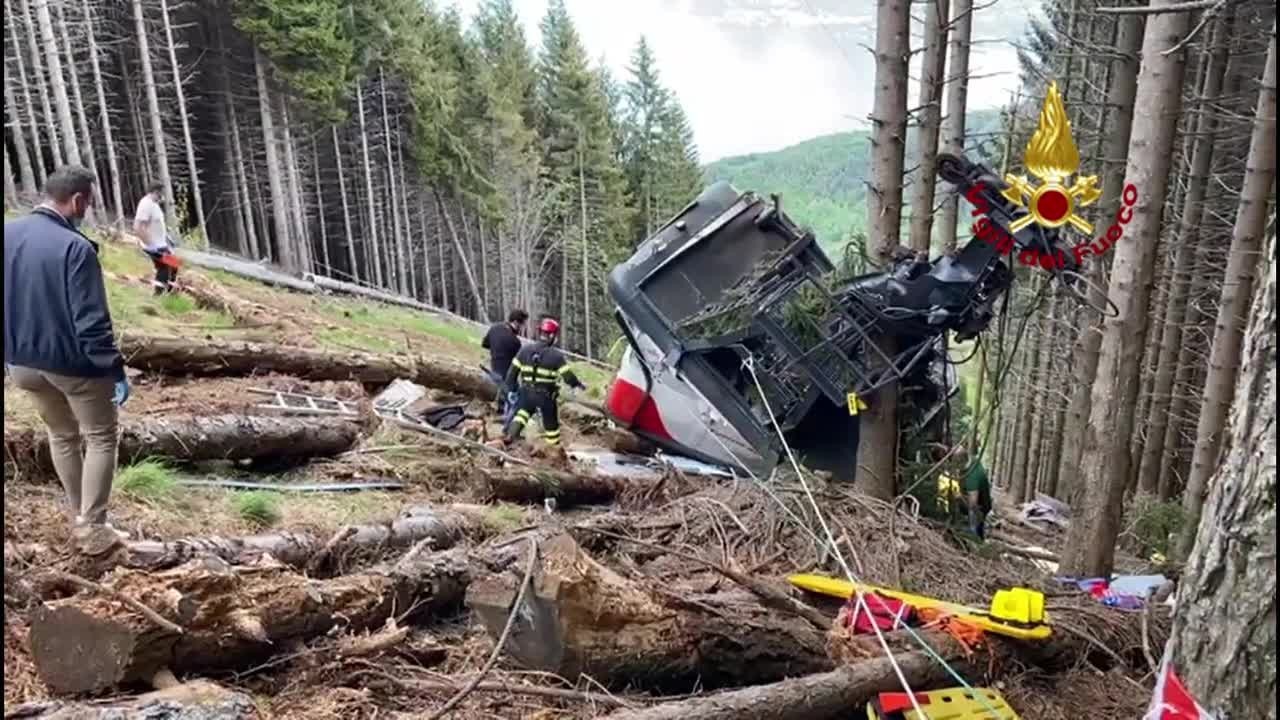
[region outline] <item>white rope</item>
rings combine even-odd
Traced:
[[[753,357],[748,354],[742,364],[751,374],[759,396],[770,418],[772,424],[802,485],[809,500],[836,552],[836,556],[851,583],[861,583],[835,546],[830,529],[823,518],[820,508],[771,408],[754,368]],[[908,625],[903,623],[902,628],[957,681],[967,690],[972,692],[973,688],[928,642]],[[913,708],[923,720],[928,720],[928,716],[919,706],[891,650],[884,639],[877,624],[873,621],[871,625],[901,683],[910,698]],[[871,616],[862,592],[854,591],[858,602],[854,610],[865,610]],[[972,693],[993,715],[997,711],[988,703],[982,693]],[[881,603],[883,610],[887,608]]]
[[[789,517],[795,521],[798,527],[820,545],[824,542],[768,485],[756,475],[701,417],[695,414],[699,422],[716,441],[733,459]],[[826,534],[826,544],[838,560],[850,582],[859,582],[841,553],[839,548],[793,455],[766,400],[766,408],[809,499]],[[928,716],[919,705],[911,688],[877,624],[873,621],[871,625],[894,670],[895,674],[921,720],[928,720]],[[864,612],[871,615],[863,594],[855,591],[855,613]],[[750,371],[762,399],[764,395],[748,357],[743,364]],[[931,653],[936,659],[946,662],[935,653]]]
[[[786,440],[756,373],[752,355],[747,355],[743,361],[743,366],[750,372],[758,394],[787,455],[789,461],[798,478],[840,565],[851,583],[860,583],[839,549],[808,482],[789,444]],[[901,685],[907,694],[913,708],[919,717],[925,720],[929,717],[920,706],[911,687],[866,602],[864,594],[855,588],[855,618],[858,613],[865,612],[870,620],[870,625]]]

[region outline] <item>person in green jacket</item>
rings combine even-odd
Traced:
[[[970,530],[980,539],[985,539],[985,530],[986,518],[993,506],[990,479],[986,470],[978,458],[970,458],[966,449],[961,448],[956,451],[957,464],[963,468],[963,479],[961,483],[967,506]]]

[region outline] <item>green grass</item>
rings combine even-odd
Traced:
[[[197,327],[228,327],[234,323],[225,313],[199,308],[189,296],[178,294],[156,297],[150,285],[127,283],[108,277],[105,282],[113,321],[117,332],[124,330],[163,333],[173,333],[175,321]],[[101,265],[106,273],[128,277],[151,276],[153,269],[150,260],[135,248],[103,242],[99,254]]]
[[[175,294],[165,294],[159,298],[159,305],[162,310],[171,315],[180,316],[196,311],[197,307],[195,302],[189,295]]]
[[[316,310],[337,322],[346,322],[382,335],[392,334],[401,338],[407,333],[411,335],[423,335],[445,340],[457,346],[467,348],[477,348],[481,335],[480,331],[471,327],[456,325],[439,319],[421,311],[363,300],[327,299],[316,304]]]
[[[240,492],[233,494],[233,502],[236,514],[248,523],[258,527],[269,527],[277,523],[281,518],[279,507],[279,498],[277,493],[263,490]]]
[[[525,511],[522,507],[507,503],[499,503],[499,504],[487,507],[483,518],[483,522],[487,529],[496,534],[500,534],[514,531],[525,524]]]
[[[116,474],[114,483],[123,495],[141,501],[156,502],[171,498],[177,484],[172,468],[160,460],[148,458],[141,461],[119,469]]]
[[[350,328],[334,327],[315,331],[314,337],[318,344],[339,349],[358,349],[372,352],[385,353],[404,352],[403,342],[397,343],[389,337],[375,335]]]

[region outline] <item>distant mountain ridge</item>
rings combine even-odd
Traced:
[[[861,232],[866,223],[865,184],[870,167],[869,131],[862,130],[816,137],[776,151],[727,157],[708,164],[703,170],[707,183],[728,180],[740,191],[752,190],[762,194],[779,193],[786,213],[794,220],[813,229],[820,243],[830,254],[842,247],[853,233]],[[994,108],[970,112],[965,120],[969,138],[967,146],[971,155],[988,156],[979,145],[990,147],[1001,132],[1000,110]],[[908,133],[906,166],[912,169],[916,155],[914,130]]]

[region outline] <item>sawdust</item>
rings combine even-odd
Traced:
[[[8,708],[20,703],[41,700],[48,697],[48,691],[40,680],[33,661],[27,649],[28,626],[25,618],[12,608],[6,607],[4,621],[4,707]]]

